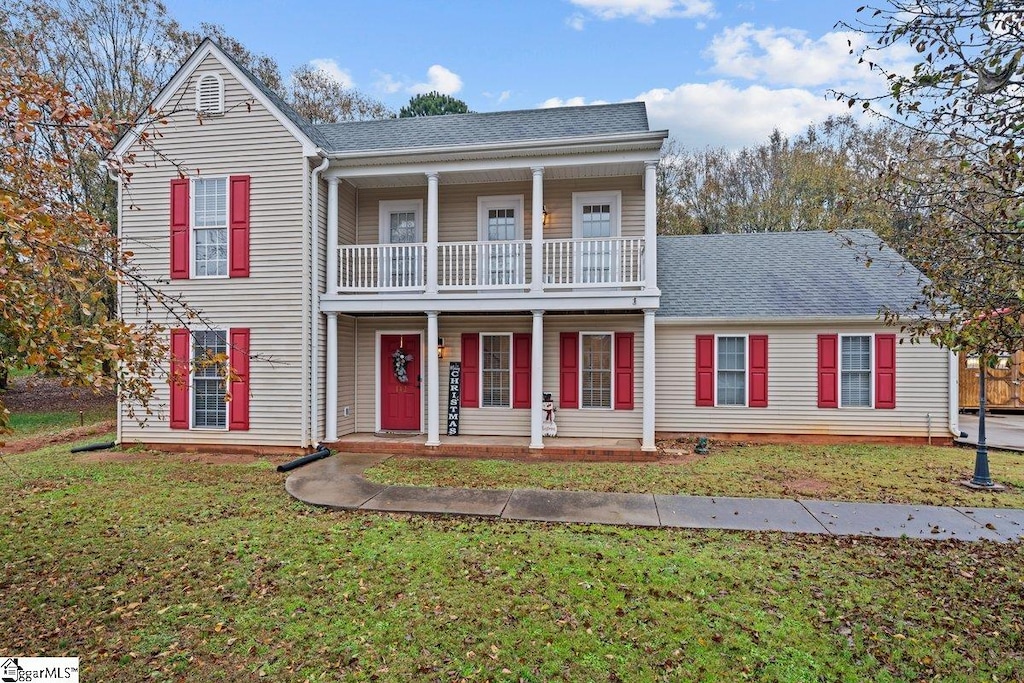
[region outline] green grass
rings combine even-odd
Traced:
[[[112,408],[86,410],[80,418],[79,411],[61,411],[22,413],[12,413],[10,417],[10,426],[13,432],[13,438],[58,432],[65,429],[83,424],[87,425],[106,420],[113,420],[116,416],[116,409]]]
[[[135,462],[95,462],[68,454],[66,445],[6,458],[19,476],[0,468],[0,596],[0,642],[9,653],[81,656],[84,680],[286,681],[331,680],[607,681],[748,680],[782,681],[1018,680],[1024,677],[1024,613],[1015,608],[1024,601],[1024,546],[624,528],[324,511],[290,500],[270,463],[191,465],[171,456]]]
[[[758,446],[715,447],[710,455],[687,464],[631,463],[527,463],[511,461],[395,457],[366,472],[367,478],[381,483],[486,488],[508,488],[525,487],[550,489],[786,498],[826,498],[840,500],[1024,508],[1024,453],[992,452],[990,458],[992,477],[1012,488],[1001,494],[971,492],[954,482],[972,476],[974,450],[949,447],[851,445],[768,445]]]

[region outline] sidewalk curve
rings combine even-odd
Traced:
[[[1024,539],[1024,509],[1011,509],[908,505],[804,500],[613,493],[527,489],[466,489],[442,487],[393,486],[371,482],[361,476],[364,470],[388,459],[389,455],[342,454],[326,458],[293,471],[285,481],[285,490],[299,501],[335,509],[459,515],[548,522],[609,524],[669,528],[704,528],[900,538],[1011,541]]]

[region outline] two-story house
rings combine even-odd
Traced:
[[[921,288],[911,267],[887,250],[896,267],[865,269],[843,242],[871,235],[818,233],[660,238],[656,234],[656,168],[666,131],[650,131],[643,103],[311,125],[214,44],[206,40],[153,101],[166,124],[141,123],[121,140],[113,153],[130,160],[131,182],[122,186],[120,231],[145,278],[180,296],[203,314],[197,320],[166,316],[171,354],[156,396],[157,414],[141,425],[120,412],[119,441],[222,447],[306,447],[354,433],[420,433],[425,450],[439,446],[457,418],[459,436],[527,437],[532,450],[572,436],[634,438],[643,450],[654,451],[656,432],[776,433],[949,438],[955,379],[945,350],[907,345],[876,319],[879,306],[905,306]],[[121,312],[129,321],[151,317],[125,288]],[[556,409],[558,438],[544,437],[546,393]]]

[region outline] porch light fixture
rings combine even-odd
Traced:
[[[444,339],[438,336],[438,340],[437,355],[438,359],[442,359],[445,357],[446,349]]]
[[[549,224],[550,220],[550,214],[546,207],[546,205],[542,205],[542,212],[543,216],[542,223],[545,227]]]

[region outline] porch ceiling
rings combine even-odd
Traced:
[[[640,175],[644,174],[644,164],[640,162],[618,162],[618,163],[553,166],[545,168],[544,180],[555,180]],[[531,169],[527,167],[445,172],[442,165],[438,168],[440,185],[517,182],[530,181],[532,177]],[[400,173],[395,175],[346,176],[345,180],[357,188],[374,188],[424,186],[428,183],[423,173]]]

